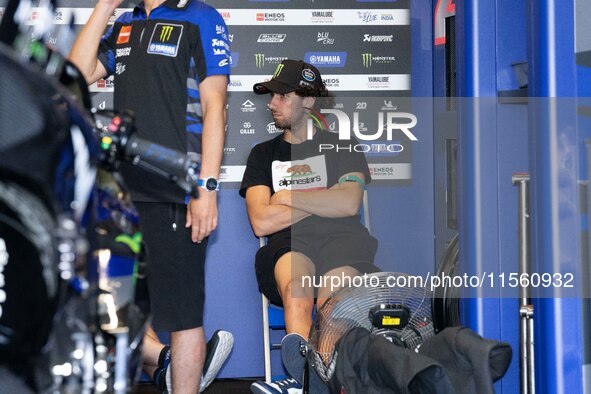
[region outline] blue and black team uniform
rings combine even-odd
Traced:
[[[115,80],[114,107],[119,110],[128,109],[135,113],[138,136],[193,155],[199,160],[201,152],[202,115],[198,88],[201,81],[211,75],[230,75],[230,52],[227,27],[217,10],[197,0],[169,0],[152,10],[148,19],[143,2],[132,11],[122,14],[103,38],[99,50],[99,59]],[[202,326],[204,294],[204,266],[206,241],[195,245],[190,238],[191,230],[184,227],[186,212],[184,192],[163,179],[127,164],[121,169],[139,212],[149,257],[147,273],[154,327],[158,330],[173,331]]]

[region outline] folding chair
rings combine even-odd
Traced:
[[[285,330],[285,322],[283,312],[283,308],[271,304],[266,296],[261,293],[263,322],[264,357],[265,369],[265,382],[270,383],[272,378],[271,369],[271,350],[280,349],[281,345],[280,343],[272,343],[270,339],[270,330]],[[364,189],[362,204],[360,211],[361,221],[370,232],[369,212],[368,203],[367,189]],[[266,237],[260,237],[260,247],[263,247],[266,243]]]

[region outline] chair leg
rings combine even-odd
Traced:
[[[270,383],[271,381],[271,372],[270,337],[270,333],[268,311],[269,301],[265,295],[261,294],[262,300],[263,329],[264,360],[265,372],[265,382]]]

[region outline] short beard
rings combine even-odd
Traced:
[[[278,121],[274,119],[275,121],[275,127],[278,129],[291,129],[291,124],[290,122],[282,121]]]

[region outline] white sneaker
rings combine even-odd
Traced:
[[[221,330],[216,330],[206,345],[206,357],[204,362],[202,378],[201,379],[199,392],[203,391],[210,385],[217,375],[232,350],[234,341],[233,335],[229,332]],[[172,393],[172,386],[170,365],[169,365],[166,372],[166,385],[169,393]]]
[[[216,330],[208,342],[206,348],[206,357],[204,362],[203,373],[200,385],[200,392],[210,385],[217,375],[228,357],[233,347],[234,341],[233,335],[229,332],[221,330]]]

